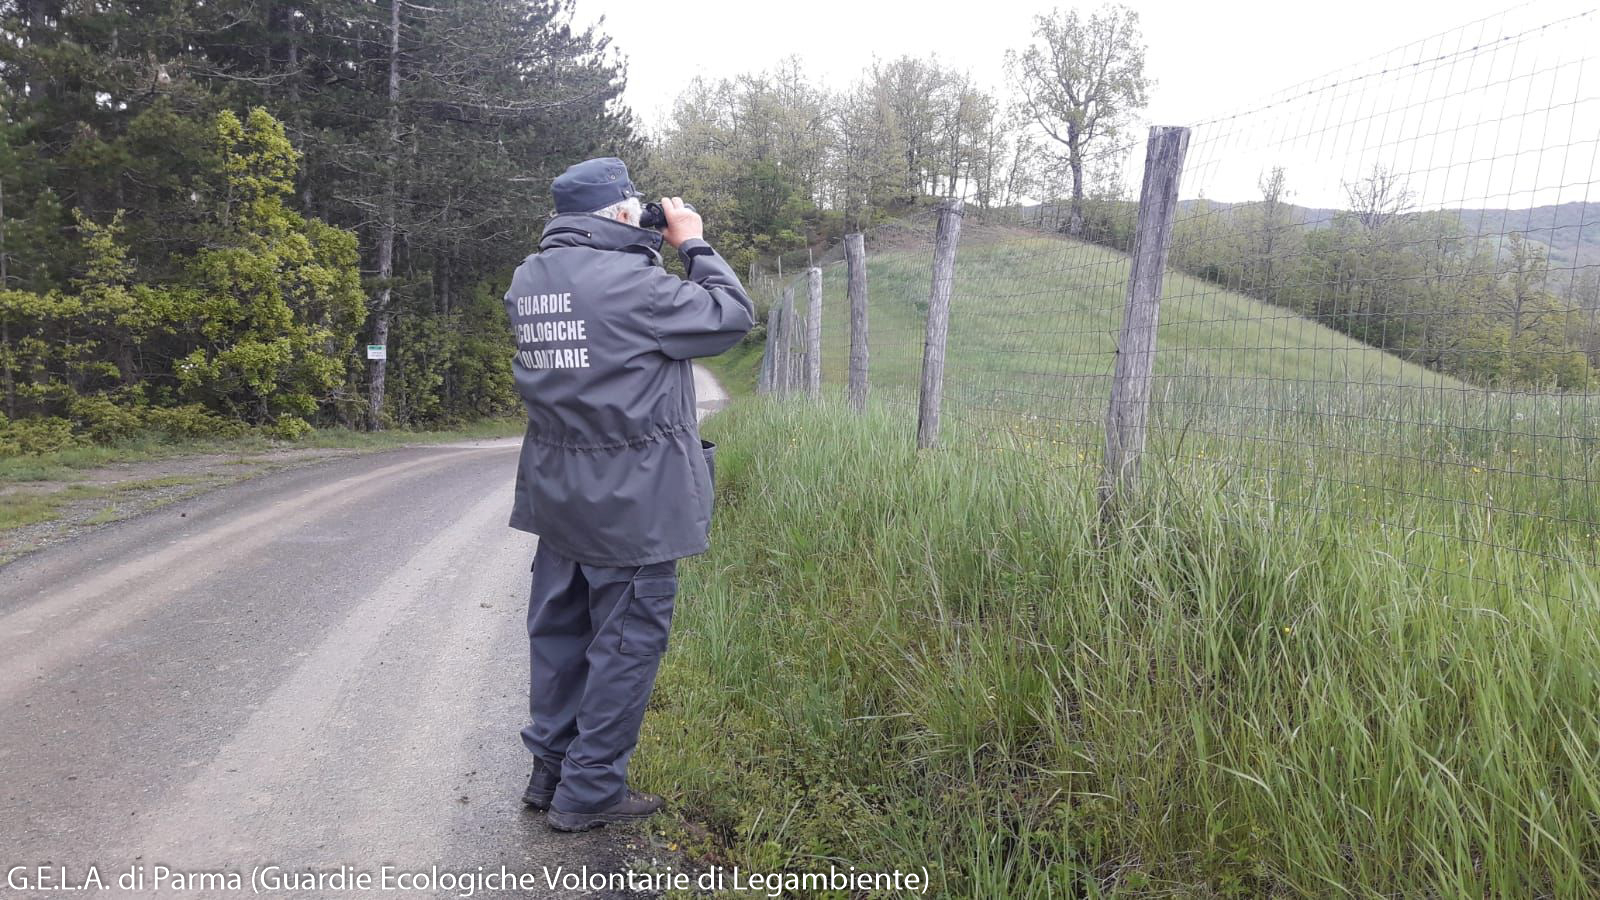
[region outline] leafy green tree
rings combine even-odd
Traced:
[[[229,111],[216,117],[216,139],[223,177],[216,203],[217,229],[213,245],[195,254],[175,312],[184,325],[194,328],[201,342],[176,365],[177,380],[183,395],[253,424],[274,422],[287,433],[299,432],[341,384],[364,308],[353,235],[291,211],[286,202],[293,193],[298,157],[279,123],[259,107],[242,122]]]
[[[1082,235],[1086,164],[1095,145],[1115,140],[1131,117],[1146,105],[1151,82],[1144,74],[1145,53],[1137,12],[1122,4],[1107,4],[1084,18],[1075,8],[1036,16],[1032,44],[1020,52],[1007,53],[1007,64],[1022,98],[1021,107],[1034,124],[1063,148],[1072,179],[1068,234]]]

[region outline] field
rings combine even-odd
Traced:
[[[1600,496],[1594,397],[1491,391],[1440,377],[1272,306],[1181,275],[1167,281],[1152,431],[1139,500],[1120,524],[1100,527],[1094,497],[1125,257],[1057,239],[992,230],[962,244],[953,309],[941,447],[920,454],[912,445],[929,253],[913,239],[870,252],[873,403],[863,417],[840,405],[846,347],[842,265],[826,267],[822,401],[742,400],[706,426],[722,447],[713,551],[687,567],[674,638],[635,767],[642,785],[671,791],[695,850],[746,868],[930,870],[937,894],[956,896],[1304,896],[1567,897],[1600,893]]]

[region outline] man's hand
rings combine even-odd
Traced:
[[[661,198],[660,202],[667,224],[663,236],[664,242],[676,249],[685,241],[695,239],[703,239],[703,224],[699,213],[685,207],[680,197]]]

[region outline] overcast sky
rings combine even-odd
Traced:
[[[1287,165],[1296,202],[1333,205],[1355,169],[1379,161],[1417,176],[1412,188],[1424,205],[1584,199],[1583,189],[1594,180],[1594,136],[1600,125],[1600,15],[1580,15],[1593,0],[1543,0],[1511,7],[1506,0],[1346,0],[1336,3],[1135,1],[1148,49],[1146,73],[1156,81],[1143,124],[1193,124],[1257,105],[1298,84],[1312,94],[1235,124],[1196,130],[1183,195],[1201,191],[1216,199],[1248,199],[1272,143],[1271,159]],[[716,78],[762,69],[790,54],[798,54],[813,77],[834,88],[847,86],[872,59],[931,54],[1003,93],[1003,54],[1028,42],[1033,15],[1049,10],[1050,3],[992,0],[961,4],[819,0],[797,5],[759,5],[749,0],[698,0],[682,5],[634,0],[578,0],[579,22],[599,19],[629,62],[627,101],[650,127],[659,123],[682,86],[696,74]],[[1303,123],[1308,115],[1337,126],[1345,144],[1332,145]],[[1468,170],[1466,157],[1488,153],[1518,164]],[[1557,113],[1535,122],[1515,113],[1553,107]]]

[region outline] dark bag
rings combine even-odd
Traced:
[[[707,466],[708,472],[714,488],[715,476],[715,462],[714,462],[716,447],[714,443],[701,439],[702,450]]]

